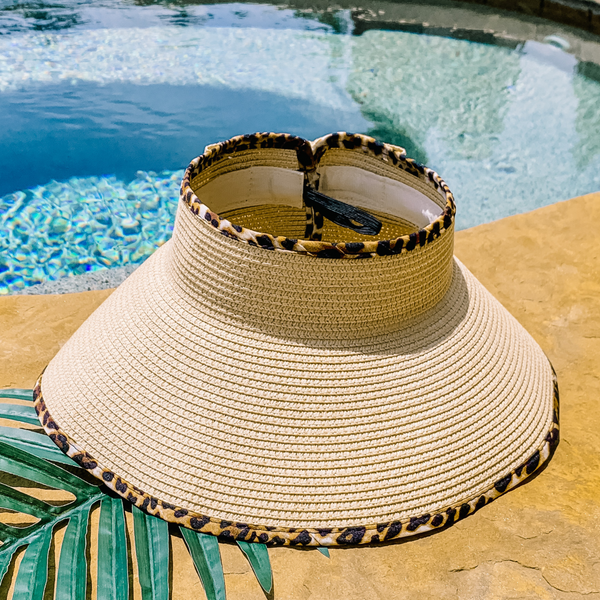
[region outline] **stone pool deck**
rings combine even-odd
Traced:
[[[490,7],[538,17],[586,30],[597,35],[600,34],[600,0],[465,0]]]
[[[600,599],[600,235],[596,229],[600,219],[600,192],[457,233],[455,253],[527,329],[547,353],[557,371],[561,395],[561,442],[553,460],[537,478],[444,532],[408,542],[379,547],[331,550],[330,560],[314,550],[298,551],[282,548],[269,549],[275,582],[274,599],[286,600],[411,600],[574,599],[579,598]],[[110,294],[110,290],[55,296],[16,296],[0,298],[0,387],[32,387],[39,372],[82,321]],[[265,598],[243,555],[235,546],[221,545],[229,600],[261,600]],[[173,600],[205,597],[181,537],[173,537]],[[134,596],[140,599],[140,589],[134,574]],[[10,587],[10,573],[0,592]],[[92,549],[92,580],[96,577]],[[98,510],[91,517],[97,522]]]

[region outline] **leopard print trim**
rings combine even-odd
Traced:
[[[212,226],[226,236],[248,244],[269,250],[290,251],[322,258],[364,258],[405,253],[430,243],[450,228],[454,221],[456,209],[453,195],[447,185],[436,172],[407,157],[402,148],[379,142],[369,136],[341,132],[327,135],[315,141],[313,145],[305,139],[290,135],[264,132],[234,137],[226,141],[208,146],[203,154],[192,161],[185,172],[180,191],[180,198],[194,214],[204,219]],[[333,243],[320,241],[317,222],[314,233],[311,227],[307,229],[307,236],[314,239],[297,240],[254,231],[234,224],[215,213],[202,203],[191,188],[191,182],[205,169],[231,154],[248,150],[265,148],[288,149],[297,151],[299,170],[309,174],[315,170],[321,157],[329,149],[339,148],[362,153],[399,168],[436,190],[441,190],[446,199],[446,205],[441,215],[427,226],[416,232],[391,240],[377,240],[365,242]]]
[[[148,514],[159,517],[168,522],[180,525],[198,532],[217,536],[221,539],[261,543],[277,546],[335,546],[362,545],[394,540],[445,528],[474,513],[503,494],[521,484],[550,460],[559,442],[559,396],[557,380],[553,369],[554,394],[553,423],[541,446],[526,461],[497,481],[490,489],[474,498],[432,514],[425,514],[401,521],[393,521],[364,526],[321,528],[296,528],[253,525],[213,518],[168,503],[148,494],[124,480],[112,471],[103,467],[90,454],[78,447],[50,416],[41,392],[42,373],[36,383],[34,394],[35,408],[44,430],[59,448],[79,465],[88,471],[114,492]]]

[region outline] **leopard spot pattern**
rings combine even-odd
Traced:
[[[185,172],[180,191],[180,198],[188,207],[191,212],[228,237],[253,246],[271,250],[300,253],[327,259],[353,259],[411,252],[430,243],[448,231],[454,222],[456,208],[453,195],[447,185],[436,172],[407,157],[403,149],[389,144],[382,143],[368,136],[341,132],[327,135],[311,143],[305,139],[290,135],[265,132],[239,136],[207,147],[202,155],[192,160]],[[322,241],[323,216],[307,207],[305,239],[299,240],[258,232],[242,227],[222,218],[201,202],[192,189],[190,184],[202,171],[237,152],[265,148],[271,148],[295,150],[298,158],[298,170],[303,171],[308,178],[316,170],[319,160],[328,149],[338,148],[361,153],[380,160],[414,177],[443,195],[446,201],[444,210],[438,218],[417,232],[384,242],[385,251],[379,246],[380,240],[366,241],[360,249],[353,243],[331,243]]]

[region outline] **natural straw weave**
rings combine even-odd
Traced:
[[[77,448],[87,451],[96,463],[147,495],[212,519],[269,527],[283,536],[291,529],[366,527],[432,514],[478,497],[540,450],[552,427],[554,387],[551,366],[533,339],[453,255],[453,225],[429,243],[401,254],[356,260],[320,259],[303,253],[267,250],[224,235],[204,218],[192,213],[182,197],[173,236],[92,315],[53,359],[42,378],[43,406]],[[268,206],[234,211],[227,216],[247,219],[242,225],[282,224],[276,234],[288,235],[302,227],[302,215],[291,209]],[[385,227],[399,236],[416,229],[409,222],[389,215]],[[352,232],[333,225],[326,237]],[[355,163],[361,157],[354,149],[346,151]]]

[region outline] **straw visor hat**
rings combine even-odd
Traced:
[[[381,542],[445,527],[472,513],[532,475],[549,459],[558,441],[558,391],[551,366],[534,340],[453,255],[455,205],[449,188],[435,172],[406,157],[402,149],[359,135],[336,133],[312,142],[285,134],[262,133],[242,136],[208,147],[185,171],[173,236],[100,306],[55,356],[35,386],[36,407],[45,430],[63,451],[120,495],[148,513],[195,530],[225,538],[283,545],[333,545]]]

